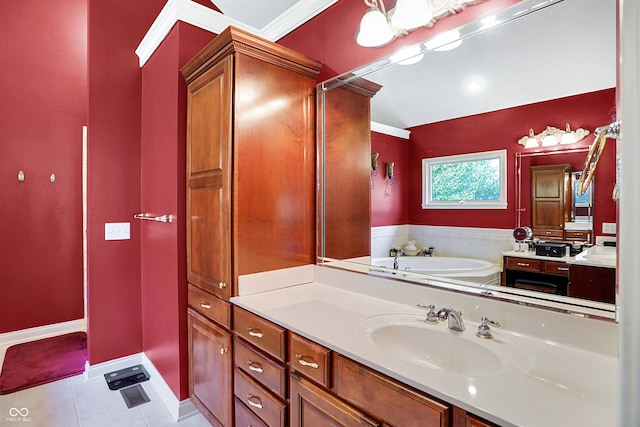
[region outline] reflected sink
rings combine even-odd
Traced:
[[[366,334],[371,342],[380,349],[399,359],[421,367],[469,376],[488,376],[501,375],[513,370],[528,371],[533,367],[533,359],[519,346],[500,335],[492,328],[494,339],[481,339],[476,336],[477,324],[467,323],[465,331],[459,332],[448,329],[447,322],[430,323],[424,322],[426,315],[390,314],[371,317],[361,321],[362,332]]]
[[[584,262],[605,265],[615,267],[616,265],[616,248],[614,247],[594,246],[582,252],[575,257],[575,261],[579,263]]]

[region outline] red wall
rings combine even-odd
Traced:
[[[394,225],[408,224],[408,195],[409,183],[408,154],[409,140],[374,132],[371,132],[371,152],[379,152],[378,167],[373,178],[374,187],[371,191],[371,226]],[[386,167],[388,162],[394,162],[394,172],[395,178],[393,185],[387,186]]]
[[[187,297],[185,197],[186,181],[186,84],[178,70],[213,38],[212,34],[179,21],[142,69],[142,140],[141,203],[142,211],[160,214],[175,214],[177,219],[172,223],[146,222],[140,223],[141,249],[142,336],[144,351],[180,400],[188,398],[187,307]]]
[[[140,223],[132,219],[134,214],[140,212],[141,196],[141,102],[142,74],[134,51],[164,5],[164,0],[139,2],[126,0],[89,0],[88,65],[89,69],[88,184],[88,344],[90,364],[95,364],[142,351],[140,232]],[[131,240],[104,241],[104,225],[108,222],[131,222]]]
[[[610,123],[615,112],[615,88],[581,95],[430,124],[417,127],[412,129],[409,153],[410,186],[409,191],[409,223],[427,225],[484,227],[491,228],[513,228],[515,224],[515,153],[527,151],[516,142],[527,133],[531,127],[538,134],[549,125],[562,128],[568,123],[575,129],[581,127],[592,133],[575,146],[589,146],[594,140],[593,130],[597,127]],[[422,210],[421,205],[421,159],[425,158],[502,149],[507,148],[508,169],[507,183],[508,210]],[[615,179],[615,144],[610,144],[596,175],[596,228],[596,234],[600,234],[602,222],[615,222],[615,203],[610,199]],[[573,160],[575,169],[582,170],[581,160]],[[604,169],[603,164],[608,164],[610,168]],[[582,154],[582,164],[587,155]]]
[[[56,0],[48,2],[26,0],[17,2],[4,2],[0,22],[1,55],[0,104],[0,196],[2,207],[0,230],[0,333],[8,332],[83,318],[81,153],[82,129],[87,120],[86,75],[86,2],[82,0]],[[25,174],[24,182],[18,182],[17,175],[21,169]],[[48,179],[53,172],[57,178],[54,184]]]

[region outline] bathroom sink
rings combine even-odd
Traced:
[[[447,326],[447,322],[429,323],[424,321],[426,316],[410,314],[392,314],[371,317],[361,321],[362,331],[374,345],[391,356],[424,368],[470,376],[488,376],[501,375],[513,370],[526,371],[530,370],[533,364],[533,360],[524,349],[493,331],[494,339],[481,339],[476,336],[477,324],[468,323],[464,332],[451,331]]]

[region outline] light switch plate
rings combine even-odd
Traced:
[[[125,240],[130,239],[130,223],[126,222],[122,223],[105,223],[105,240]]]
[[[616,223],[602,223],[602,233],[605,234],[616,234]]]

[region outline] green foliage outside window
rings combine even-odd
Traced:
[[[436,164],[432,165],[431,170],[432,192],[431,197],[433,201],[495,201],[500,200],[500,177],[499,162],[496,158],[487,160],[469,161]]]

